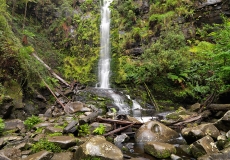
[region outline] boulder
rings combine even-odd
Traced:
[[[219,130],[211,123],[206,123],[208,124],[202,124],[195,127],[185,128],[183,129],[181,133],[182,133],[182,136],[186,139],[188,143],[191,143],[207,135],[211,136],[212,138],[217,139],[217,138],[220,134]]]
[[[25,128],[25,126],[23,122],[24,121],[22,121],[19,119],[12,119],[14,120],[9,120],[5,121],[5,126],[4,130],[8,131],[11,130],[17,130],[15,131],[21,130]]]
[[[51,126],[49,126],[45,128],[45,133],[60,133],[61,132],[62,134],[63,130],[64,129],[60,128]]]
[[[2,150],[0,150],[0,155],[3,155],[3,157],[6,157],[10,159],[19,159],[17,158],[21,157],[21,151],[19,149],[13,148],[6,148]]]
[[[225,148],[225,146],[229,145],[227,143],[229,142],[226,136],[225,135],[221,135],[217,137],[216,147],[217,145],[218,149],[220,149],[220,150]]]
[[[82,110],[84,106],[84,103],[77,101],[75,102],[70,102],[66,104],[64,109],[66,113],[70,113],[71,114]]]
[[[190,145],[191,152],[193,156],[197,158],[201,156],[206,154],[217,153],[219,151],[216,146],[213,140],[210,136],[207,136],[203,137],[204,138],[198,140]]]
[[[150,141],[161,142],[167,142],[174,138],[178,138],[179,136],[179,134],[175,131],[159,122],[155,121],[149,121],[140,127],[137,131],[135,137],[136,142],[139,143],[145,143]]]
[[[201,104],[200,103],[196,103],[192,105],[189,107],[189,109],[190,111],[195,112],[199,111],[201,107]]]
[[[67,149],[75,145],[76,145],[76,139],[74,137],[68,136],[51,136],[53,137],[49,137],[47,138],[49,142],[52,142],[56,144],[62,148],[63,149]]]
[[[48,151],[41,151],[39,152],[38,152],[34,154],[30,155],[27,157],[22,160],[49,160],[53,157],[53,153]]]
[[[155,157],[158,158],[166,158],[170,157],[171,154],[175,154],[176,153],[176,149],[175,146],[172,145],[167,143],[163,143],[151,141],[149,142],[147,142],[144,146],[144,151],[149,154],[150,154]]]
[[[52,160],[72,160],[73,156],[73,153],[71,152],[63,152],[59,153],[55,153],[51,159]]]
[[[74,121],[76,120],[72,121],[64,128],[63,133],[74,133],[77,129],[78,125],[78,121]]]
[[[198,158],[198,160],[226,160],[230,159],[230,148],[226,148],[226,149],[219,151],[221,152],[215,153],[207,154]]]
[[[81,145],[79,147],[74,154],[74,158],[75,160],[79,160],[91,158],[100,158],[106,160],[123,160],[123,155],[120,149],[113,144],[107,141],[106,140],[103,136],[95,136],[91,138],[88,141]]]
[[[223,117],[216,121],[214,124],[219,130],[224,130],[222,131],[228,132],[230,129],[230,110],[226,112]]]

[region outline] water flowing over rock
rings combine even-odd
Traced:
[[[155,121],[150,121],[141,126],[136,133],[135,138],[136,142],[139,143],[146,143],[150,141],[161,142],[168,142],[172,139],[174,138],[178,138],[179,136],[179,134],[175,131],[168,127],[164,125],[159,122]]]
[[[74,158],[75,160],[79,160],[86,159],[91,157],[95,157],[107,160],[123,160],[123,155],[120,149],[118,148],[113,144],[107,141],[106,140],[103,136],[94,136],[96,137],[92,137],[91,139],[80,146],[79,147],[76,152],[75,151]]]

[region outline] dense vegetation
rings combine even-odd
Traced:
[[[112,13],[111,38],[112,70],[111,80],[114,87],[121,87],[131,91],[136,90],[144,90],[144,92],[136,92],[136,96],[145,97],[144,85],[155,95],[157,99],[168,99],[181,102],[191,102],[204,99],[210,94],[214,93],[218,95],[219,93],[229,92],[230,70],[229,54],[230,36],[230,23],[228,18],[222,15],[222,24],[197,25],[199,20],[196,15],[196,1],[188,0],[183,1],[173,0],[150,0],[147,6],[144,0],[135,1],[129,0],[114,1],[111,7]],[[21,0],[17,1],[13,0],[6,1],[0,0],[0,37],[1,41],[0,48],[0,103],[1,97],[7,94],[7,85],[14,83],[20,86],[25,93],[28,88],[42,88],[44,85],[40,79],[44,79],[48,84],[53,86],[57,85],[57,81],[51,77],[44,67],[29,54],[36,52],[55,72],[61,75],[68,81],[76,81],[93,87],[97,82],[97,64],[99,56],[100,44],[100,6],[99,2],[92,0],[79,1],[75,0]],[[136,53],[135,50],[141,51]],[[229,5],[227,1],[225,5]]]

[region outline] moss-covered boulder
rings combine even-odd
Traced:
[[[146,143],[144,146],[144,151],[149,154],[150,154],[155,157],[158,158],[166,158],[170,157],[171,154],[175,154],[176,153],[176,149],[175,146],[174,146],[170,144],[166,143],[154,142],[153,141]]]

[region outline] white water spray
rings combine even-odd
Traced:
[[[100,52],[100,58],[98,67],[99,73],[99,82],[100,88],[107,89],[111,86],[109,86],[110,66],[110,11],[109,7],[112,2],[112,0],[101,0],[102,5],[101,10],[101,23],[100,30],[101,34],[100,47],[101,47]]]

